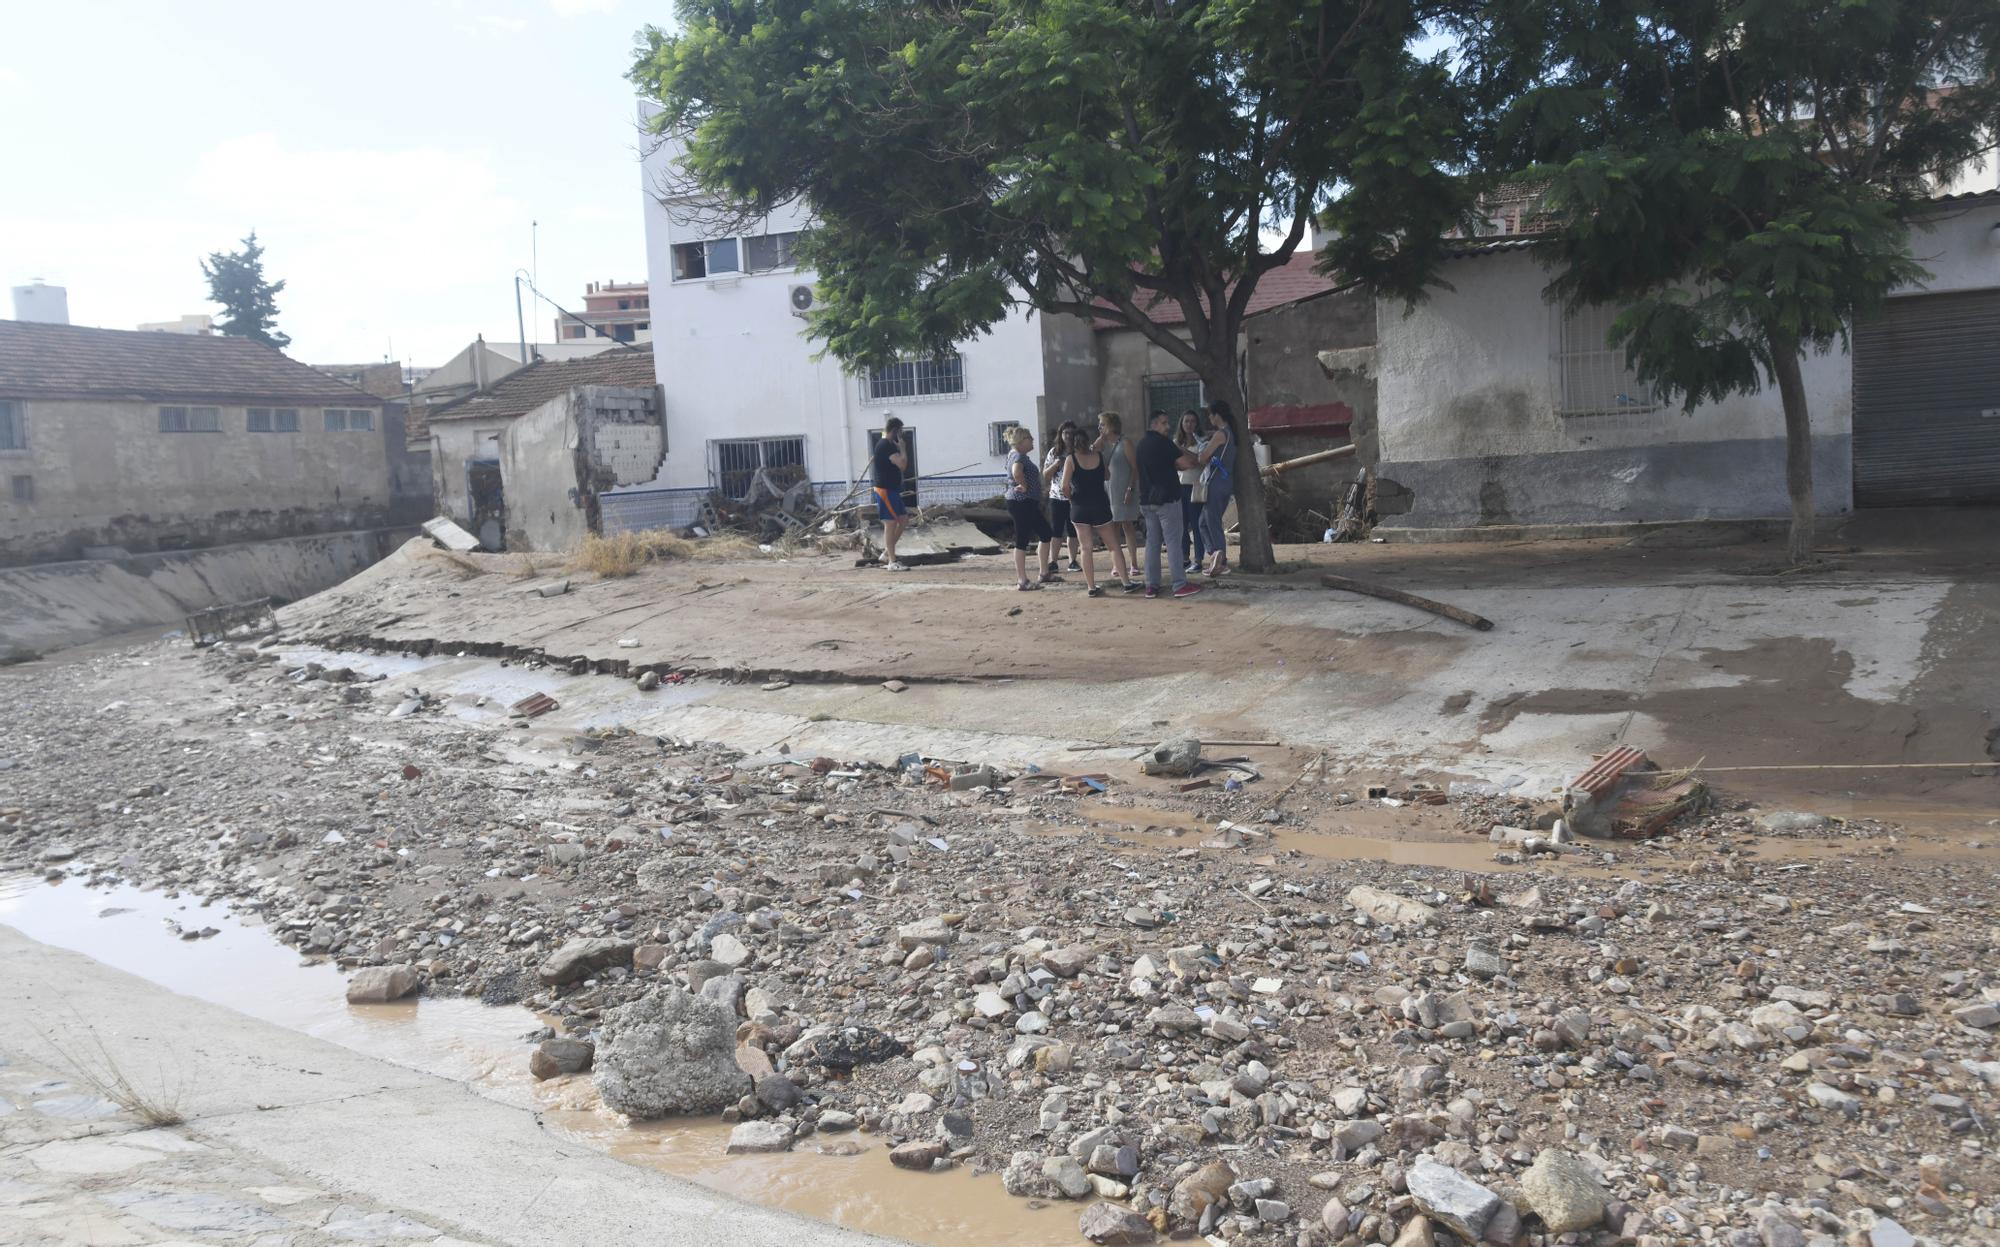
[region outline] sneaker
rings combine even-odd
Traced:
[[[1105,592],[1104,587],[1100,585],[1090,587],[1087,591],[1087,596],[1092,597],[1103,597]]]
[[[1153,586],[1149,585],[1144,588],[1143,597],[1148,600],[1156,599],[1159,595],[1158,590]]]
[[[909,566],[899,561],[894,561],[886,565],[886,570],[893,572],[900,572],[910,570]]]
[[[1173,588],[1173,598],[1185,598],[1195,596],[1203,592],[1205,587],[1196,583],[1186,582]]]
[[[1042,584],[1059,584],[1064,582],[1064,578],[1052,570],[1041,574],[1039,578]]]
[[[1017,585],[1017,591],[1038,591],[1042,588],[1041,584],[1022,579]]]
[[[1145,587],[1141,582],[1133,581],[1127,581],[1122,583],[1121,588],[1122,592],[1129,594],[1139,592]]]
[[[1066,570],[1070,572],[1078,572],[1082,570],[1080,564],[1075,558],[1068,560]]]

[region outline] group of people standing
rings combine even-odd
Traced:
[[[1057,566],[1063,545],[1068,544],[1068,571],[1082,571],[1089,596],[1104,596],[1094,561],[1099,542],[1109,551],[1120,590],[1156,598],[1164,589],[1161,564],[1166,561],[1172,596],[1189,597],[1203,590],[1188,577],[1204,571],[1211,578],[1229,573],[1223,516],[1230,500],[1237,430],[1228,404],[1218,399],[1203,410],[1185,410],[1177,423],[1164,411],[1152,411],[1146,431],[1136,439],[1126,436],[1119,413],[1100,413],[1095,438],[1089,440],[1073,421],[1064,421],[1038,465],[1033,455],[1034,436],[1027,428],[1014,429],[1007,464],[1007,505],[1013,522],[1017,589],[1027,592],[1063,580]],[[1029,577],[1029,550],[1039,551],[1039,576]],[[1143,581],[1139,577],[1141,540],[1145,547]]]

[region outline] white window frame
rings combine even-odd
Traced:
[[[0,454],[26,454],[29,450],[25,405],[19,400],[0,398]]]
[[[160,432],[176,434],[197,433],[222,433],[220,407],[185,404],[161,405],[157,408]]]
[[[1606,344],[1610,326],[1622,309],[1612,305],[1598,304],[1572,309],[1559,302],[1551,305],[1551,390],[1556,414],[1567,419],[1654,413],[1665,407],[1651,386],[1639,378],[1627,362],[1624,349]]]
[[[1015,429],[1024,427],[1020,421],[1010,421],[989,422],[989,452],[992,456],[1003,458],[1013,450],[1009,436]]]
[[[300,432],[299,408],[254,407],[245,409],[246,432],[279,434]],[[259,416],[263,416],[262,427],[259,427]]]
[[[675,282],[693,282],[740,276],[742,272],[742,246],[740,238],[732,236],[675,243],[670,245],[670,260],[671,280]],[[703,263],[703,272],[699,274],[682,274],[681,260],[684,249],[700,247]],[[726,244],[733,250],[729,269],[720,269],[716,266],[715,249]]]
[[[744,273],[758,273],[797,270],[795,255],[798,240],[804,231],[792,230],[745,236],[741,239],[739,255]],[[775,240],[775,253],[772,263],[753,268],[750,257],[750,243],[766,240]]]
[[[806,438],[802,435],[775,435],[763,437],[712,439],[708,442],[710,489],[732,499],[741,497],[758,471],[797,466],[802,476],[809,477]],[[756,451],[756,464],[747,466],[739,462],[736,466],[724,467],[725,447],[735,450],[754,447]],[[725,473],[743,475],[743,491],[733,492],[725,487]],[[788,451],[796,444],[796,460],[788,453],[772,453]]]
[[[970,391],[966,363],[962,352],[953,351],[946,356],[931,358],[913,356],[901,358],[888,368],[910,370],[908,384],[883,376],[887,369],[867,368],[858,378],[861,403],[871,406],[884,406],[900,403],[918,403],[962,401],[969,397]],[[955,373],[957,388],[949,390],[935,388],[950,381],[949,373]],[[955,366],[946,371],[943,367],[949,361],[955,361]]]

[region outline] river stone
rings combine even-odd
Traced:
[[[379,966],[360,969],[349,979],[346,990],[346,998],[349,1003],[385,1003],[399,1000],[414,993],[418,989],[419,980],[415,971],[406,966]]]
[[[1406,1174],[1408,1192],[1421,1212],[1451,1229],[1470,1242],[1478,1242],[1504,1204],[1500,1197],[1455,1169],[1426,1157],[1418,1160]]]
[[[1226,1161],[1213,1161],[1174,1185],[1168,1207],[1169,1215],[1175,1223],[1191,1228],[1197,1227],[1206,1208],[1223,1201],[1237,1177]]]
[[[1543,1149],[1520,1181],[1522,1199],[1529,1209],[1539,1216],[1549,1231],[1557,1234],[1595,1227],[1603,1218],[1607,1200],[1592,1171],[1573,1155],[1558,1149]]]
[[[1425,924],[1434,921],[1438,912],[1431,906],[1371,886],[1359,885],[1349,890],[1346,898],[1348,902],[1375,922],[1385,925]]]
[[[1132,1210],[1112,1203],[1100,1201],[1087,1207],[1079,1218],[1079,1233],[1090,1242],[1111,1247],[1153,1243],[1157,1237],[1151,1222]]]
[[[538,978],[545,986],[561,986],[587,978],[596,971],[613,965],[630,964],[636,945],[634,941],[608,937],[568,940],[538,968]]]
[[[747,1121],[734,1127],[725,1146],[725,1154],[777,1153],[790,1150],[794,1139],[793,1127],[778,1122],[762,1121]]]
[[[594,1060],[594,1080],[607,1107],[636,1118],[713,1113],[739,1101],[752,1087],[751,1077],[739,1068],[734,1059],[736,1018],[732,1010],[670,986],[606,1013]]]
[[[1045,1179],[1060,1192],[1063,1197],[1071,1199],[1081,1199],[1090,1196],[1095,1189],[1082,1165],[1074,1157],[1064,1156],[1047,1157],[1042,1163],[1042,1173]]]
[[[926,1172],[948,1151],[944,1142],[937,1140],[918,1140],[901,1144],[891,1149],[889,1155],[890,1162],[897,1167]]]
[[[751,959],[751,951],[738,937],[725,933],[715,935],[710,947],[710,957],[715,961],[732,970],[740,968]]]
[[[530,1070],[536,1079],[545,1080],[562,1075],[582,1072],[590,1068],[594,1054],[594,1045],[587,1041],[564,1037],[557,1037],[541,1042],[530,1056]]]

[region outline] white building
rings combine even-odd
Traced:
[[[723,237],[696,200],[661,203],[659,192],[672,157],[665,149],[647,155],[643,167],[653,341],[668,427],[668,455],[657,481],[622,501],[626,526],[685,525],[710,490],[741,496],[757,468],[803,470],[824,503],[835,503],[868,476],[871,441],[892,415],[911,430],[919,495],[924,502],[988,497],[1000,490],[1006,450],[1000,435],[1017,424],[1040,428],[1046,413],[1069,418],[1092,407],[1095,369],[1085,322],[1022,310],[942,360],[913,359],[856,376],[809,338],[803,312],[813,306],[813,274],[794,265],[791,248],[809,220],[802,208],[788,208]],[[1044,377],[1071,384],[1068,397],[1050,400]],[[1082,368],[1065,372],[1064,358],[1082,351]]]

